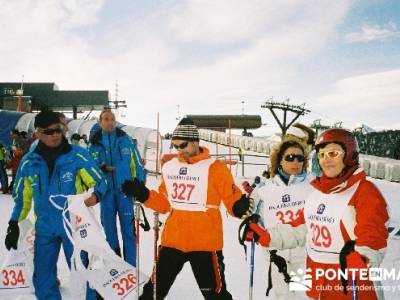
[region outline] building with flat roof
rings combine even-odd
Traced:
[[[22,111],[30,112],[31,111],[38,111],[45,107],[49,108],[56,111],[70,111],[73,113],[73,117],[76,118],[78,112],[92,110],[101,110],[109,105],[109,94],[108,90],[59,90],[57,85],[54,83],[34,83],[28,82],[23,84],[21,90],[21,83],[17,82],[0,82],[0,109],[9,110],[17,110],[18,100],[19,98],[22,103]]]
[[[262,127],[262,121],[260,115],[248,115],[242,114],[240,115],[187,115],[188,118],[192,119],[195,125],[199,128],[209,129],[219,131],[224,131],[229,128],[234,129],[243,129],[245,133],[249,129],[256,129]]]

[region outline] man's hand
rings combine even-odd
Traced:
[[[95,194],[92,194],[89,198],[85,199],[84,202],[87,207],[90,207],[96,205],[98,202],[98,200]]]
[[[110,173],[114,171],[115,169],[115,167],[113,166],[107,166],[106,164],[102,164],[100,167],[101,170],[106,173]]]
[[[143,203],[149,198],[149,194],[150,192],[143,182],[139,180],[135,177],[134,180],[127,180],[123,183],[121,188],[122,188],[123,193],[128,197],[133,197],[137,200]]]

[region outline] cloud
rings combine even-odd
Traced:
[[[59,2],[60,8],[63,12],[64,22],[63,26],[67,28],[75,28],[91,24],[98,22],[98,14],[104,4],[105,0],[63,0]]]
[[[181,6],[176,8],[177,14],[171,17],[169,25],[169,29],[175,33],[177,37],[186,41],[217,42],[221,43],[234,42],[240,40],[250,40],[255,37],[259,36],[260,32],[268,31],[269,27],[274,24],[280,24],[282,19],[286,18],[300,3],[289,4],[286,0],[279,3],[268,3],[264,1],[247,1],[233,0],[229,1],[225,0],[217,1],[207,0],[203,1],[197,0],[191,0],[189,1],[183,1]]]
[[[315,63],[315,59],[336,37],[336,30],[350,10],[349,2],[345,0],[333,1],[226,1],[170,1],[166,4],[156,5],[143,14],[136,12],[132,17],[105,24],[102,18],[105,0],[79,1],[29,0],[1,1],[0,30],[3,41],[0,45],[0,80],[5,81],[19,80],[24,73],[26,81],[52,81],[57,83],[61,89],[108,89],[113,95],[115,80],[119,85],[119,100],[126,100],[129,105],[124,122],[133,125],[154,127],[156,112],[161,111],[161,124],[167,130],[174,129],[177,105],[181,105],[181,114],[210,113],[240,113],[243,99],[249,104],[245,113],[267,114],[257,105],[268,97],[281,95],[296,98],[291,92],[295,89],[306,98],[310,91],[301,90],[299,78],[307,76],[307,65]],[[350,107],[357,107],[369,121],[367,109],[373,108],[379,113],[380,105],[365,102],[384,101],[391,110],[387,112],[388,116],[380,117],[376,124],[384,124],[385,120],[391,120],[398,94],[396,88],[398,71],[394,71],[346,78],[331,86],[334,91],[308,103],[307,107],[318,112],[325,112],[326,117],[351,119],[362,115],[349,112],[349,101],[365,101],[362,108],[353,103]],[[17,12],[24,17],[15,22]],[[317,80],[308,87],[320,86]]]
[[[400,37],[400,31],[395,23],[390,22],[384,25],[362,25],[359,31],[349,33],[345,35],[345,40],[349,43],[365,43],[373,41],[380,41],[391,40],[396,39]]]
[[[318,115],[329,122],[343,121],[347,127],[352,128],[358,124],[363,123],[375,128],[394,128],[395,124],[398,124],[398,115],[400,112],[400,69],[396,69],[387,71],[356,76],[345,78],[336,82],[333,86],[333,91],[329,94],[323,96],[313,100],[310,104],[314,113],[313,116]]]
[[[91,72],[86,72],[91,68],[96,75],[97,65],[101,66],[95,53],[85,39],[74,32],[71,27],[82,27],[96,21],[96,16],[101,6],[102,1],[96,0],[90,0],[82,1],[82,7],[75,1],[62,1],[44,0],[38,1],[18,0],[16,1],[3,1],[0,13],[0,32],[4,42],[0,44],[0,54],[2,58],[0,65],[1,70],[8,70],[0,73],[1,80],[11,81],[20,79],[22,74],[25,74],[25,79],[29,81],[55,81],[62,86],[67,83],[77,82],[77,89],[88,78],[92,76]]]
[[[313,55],[322,49],[329,38],[335,31],[335,27],[346,14],[348,7],[345,1],[339,1],[331,5],[331,13],[324,18],[320,17],[326,9],[326,5],[308,5],[308,2],[286,2],[285,6],[276,4],[269,4],[270,9],[263,9],[252,6],[254,18],[260,19],[246,34],[238,33],[236,27],[201,26],[203,18],[200,12],[202,5],[195,1],[187,1],[183,6],[168,8],[162,12],[157,12],[140,19],[140,25],[137,20],[132,20],[121,29],[108,33],[107,40],[102,42],[107,48],[116,36],[120,53],[114,53],[107,69],[110,74],[118,74],[121,96],[128,100],[128,116],[139,116],[125,122],[146,122],[155,116],[155,111],[160,111],[164,126],[174,128],[175,122],[176,106],[181,105],[181,114],[208,113],[228,113],[237,102],[239,106],[234,112],[240,113],[240,104],[242,100],[259,99],[260,104],[263,99],[291,85],[291,81],[296,79],[298,64],[313,59]],[[224,24],[234,23],[235,13],[225,16],[222,3],[209,10],[211,19],[222,18]],[[242,4],[248,8],[243,9],[240,1],[231,6],[239,13],[250,9],[248,4]],[[231,45],[222,51],[205,51],[222,43]],[[196,24],[198,31],[186,32],[185,27]],[[189,50],[190,63],[183,59],[181,53]],[[261,113],[258,104],[250,113]],[[266,24],[275,27],[268,30],[259,24]],[[186,21],[177,26],[177,19]],[[147,105],[141,106],[139,101],[144,101]],[[261,3],[260,7],[268,7]]]

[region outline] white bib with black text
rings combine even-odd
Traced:
[[[331,264],[335,264],[339,263],[339,254],[344,245],[344,241],[340,226],[340,221],[345,214],[347,209],[349,209],[348,204],[358,187],[358,182],[348,189],[339,193],[325,194],[319,191],[313,192],[306,200],[304,211],[305,220],[307,227],[307,252],[311,259],[316,262]]]
[[[312,189],[308,181],[303,181],[303,182],[287,186],[285,185],[278,185],[271,181],[267,181],[265,185],[258,190],[258,195],[264,202],[264,208],[263,215],[266,228],[271,227],[277,224],[283,224],[292,222],[298,218],[304,206],[306,197],[311,193]]]
[[[206,211],[209,167],[216,159],[208,159],[200,161],[194,164],[180,163],[176,157],[163,165],[162,172],[168,195],[168,199],[172,207],[173,208],[178,210],[197,211]]]

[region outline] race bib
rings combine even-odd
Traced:
[[[94,216],[91,208],[86,207],[84,200],[91,196],[91,191],[83,194],[67,196],[68,208],[64,208],[63,214],[64,220],[64,227],[74,246],[74,251],[71,260],[71,276],[74,281],[74,295],[83,295],[86,281],[105,299],[130,299],[131,297],[125,298],[129,295],[136,296],[137,290],[150,278],[143,273],[139,273],[139,280],[136,274],[136,268],[126,262],[113,251],[107,242],[101,226]],[[89,267],[87,269],[83,264],[80,255],[82,250],[88,252],[90,259]],[[66,216],[69,212],[69,218]]]
[[[12,249],[8,252],[0,270],[0,295],[14,295],[30,293],[33,291],[32,279],[33,269],[33,246],[35,235],[34,227],[31,221],[26,219],[18,223],[20,230],[20,235],[18,243],[18,249],[16,250]]]
[[[340,226],[341,219],[345,214],[348,208],[348,204],[359,185],[355,184],[344,192],[333,194],[327,194],[317,191],[313,192],[307,200],[304,211],[305,213],[305,219],[308,231],[307,236],[307,252],[314,261],[325,263],[339,263],[339,253],[344,245],[344,241]]]
[[[208,179],[209,167],[216,159],[207,159],[194,164],[181,163],[175,158],[164,164],[162,172],[168,195],[168,198],[172,208],[179,210],[196,211],[206,211],[208,184]]]
[[[84,271],[85,276],[93,287],[95,289],[99,292],[104,299],[136,299],[137,292],[137,288],[142,289],[143,285],[148,281],[149,277],[140,272],[138,280],[135,268],[121,259],[120,261],[112,260],[106,258],[103,265],[98,269]]]
[[[290,186],[281,186],[274,184],[270,181],[265,185],[258,189],[257,193],[260,199],[264,201],[263,209],[264,223],[266,227],[271,227],[277,224],[286,224],[295,221],[302,214],[302,210],[305,204],[305,200],[311,192],[311,187],[306,181],[298,184],[294,184]]]

